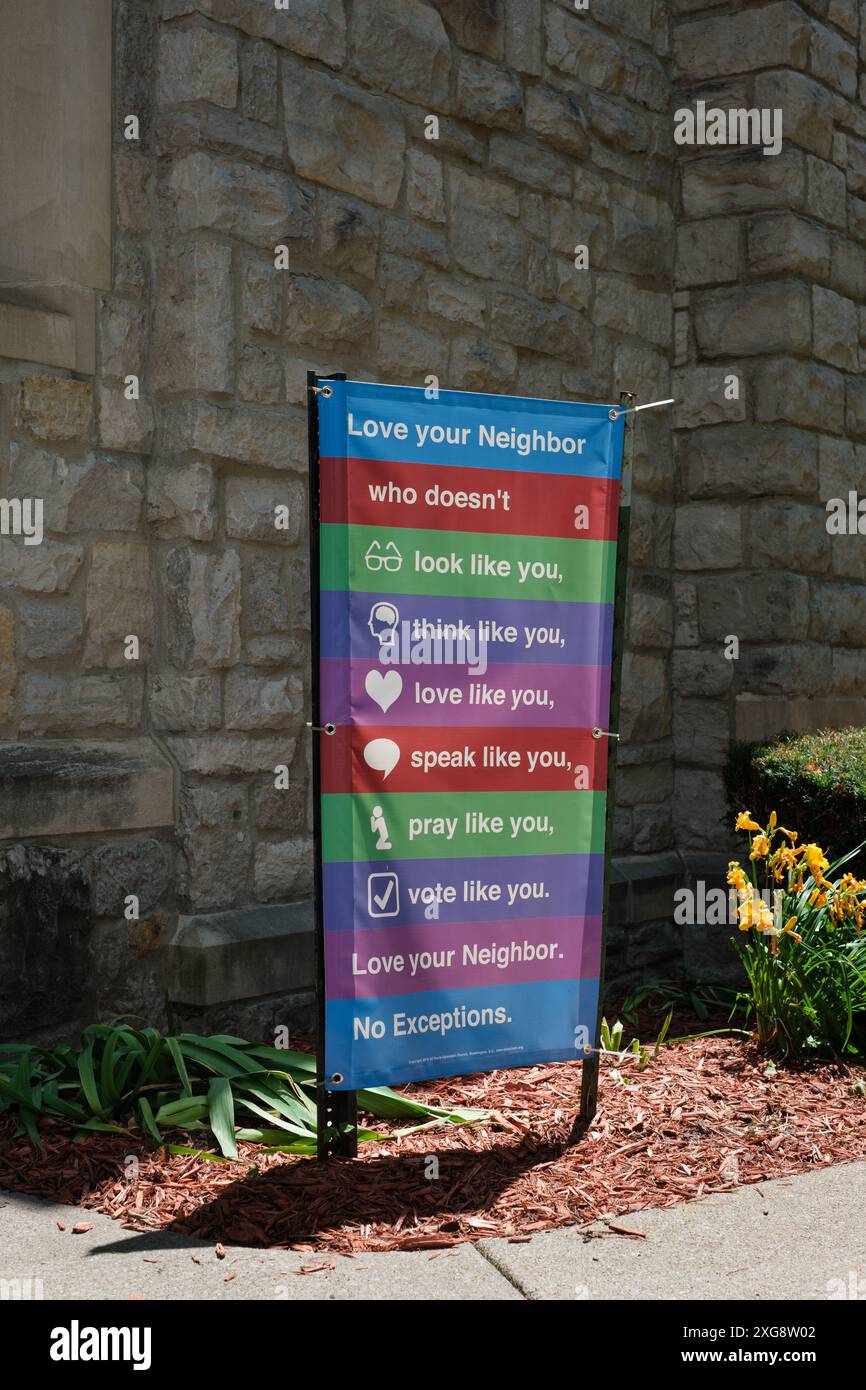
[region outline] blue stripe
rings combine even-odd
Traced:
[[[595,1032],[599,981],[592,979],[493,986],[469,990],[447,990],[377,999],[331,1001],[327,1005],[326,1077],[342,1076],[341,1083],[329,1082],[331,1089],[348,1090],[381,1085],[397,1085],[417,1080],[565,1060],[583,1060],[575,1044],[575,1029],[585,1027],[591,1041]],[[504,1021],[452,1027],[449,1031],[432,1031],[429,1019],[463,1009],[500,1011]],[[427,1031],[408,1032],[408,1019],[429,1021]],[[370,1029],[370,1036],[353,1041],[356,1019]],[[375,1040],[371,1031],[375,1024],[384,1025],[384,1036]],[[402,1017],[403,1033],[396,1033]]]
[[[355,382],[331,382],[332,395],[319,397],[320,452],[323,457],[356,458],[433,464],[616,479],[620,477],[624,422],[621,413],[615,421],[608,417],[612,406],[441,390],[435,400],[427,400],[424,389]],[[409,426],[407,439],[349,434],[349,414],[354,429],[362,431],[365,420]],[[469,430],[465,443],[432,442],[428,436],[421,443],[417,430],[435,426],[454,431]],[[503,447],[482,441],[481,427],[525,436],[526,446],[509,443]],[[582,452],[564,453],[565,441],[586,440]],[[547,435],[561,444],[559,450],[547,446]]]

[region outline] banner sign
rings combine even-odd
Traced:
[[[615,561],[624,418],[606,406],[450,392],[334,380],[319,394],[319,711],[334,733],[320,735],[321,910],[324,939],[326,1085],[341,1090],[573,1058],[594,1038],[599,988],[608,745],[591,730],[608,730]]]

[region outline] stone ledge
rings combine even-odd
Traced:
[[[310,900],[298,903],[250,907],[180,918],[166,956],[166,987],[170,998],[179,1004],[205,1006],[314,988],[316,979],[313,904]]]
[[[28,742],[0,741],[0,838],[17,840],[44,835],[62,835],[146,829],[174,825],[174,769],[152,740],[145,738],[118,743],[53,740]]]

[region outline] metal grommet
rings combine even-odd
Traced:
[[[584,1044],[583,1051],[586,1056],[590,1056],[594,1051],[593,1047],[589,1044]]]
[[[326,398],[330,398],[333,394],[333,388],[326,385],[321,388],[321,392]]]
[[[603,730],[597,727],[593,727],[591,732],[594,739],[598,740],[603,737]]]
[[[336,731],[336,725],[332,723],[329,723],[323,726],[316,725],[311,721],[306,721],[306,727],[315,732],[322,732],[328,735],[334,735]]]
[[[337,1073],[333,1073],[329,1079],[330,1083],[336,1085],[342,1084],[344,1080],[343,1074]]]
[[[610,420],[614,421],[618,419],[620,414],[621,413],[617,410],[613,408],[609,410],[609,416]]]

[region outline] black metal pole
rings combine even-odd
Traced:
[[[316,948],[317,1004],[317,1157],[321,1160],[334,1156],[357,1157],[357,1100],[355,1091],[334,1091],[327,1086],[330,1078],[325,1075],[326,1001],[321,806],[320,616],[320,576],[319,531],[320,520],[319,421],[318,397],[322,381],[346,379],[344,372],[321,378],[314,370],[307,372],[309,476],[309,551],[310,555],[312,764],[315,874],[314,897]]]
[[[625,414],[615,574],[613,624],[611,658],[610,731],[618,733],[626,611],[635,414]],[[583,1063],[582,1070],[580,1114],[571,1138],[576,1137],[576,1131],[590,1122],[597,1112],[600,1034],[604,995],[606,944],[610,890],[610,866],[614,819],[618,739],[610,737],[608,745],[606,815],[605,822],[605,845],[598,1008],[592,1044],[594,1051]],[[621,393],[620,405],[623,410],[631,410],[636,400],[634,393]]]

